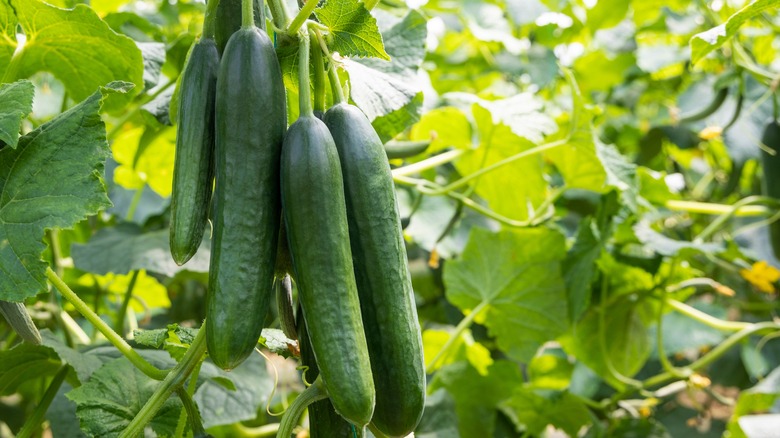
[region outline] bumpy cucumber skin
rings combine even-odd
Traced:
[[[342,178],[337,149],[325,124],[312,116],[301,116],[289,129],[284,141],[281,163],[282,202],[295,279],[313,350],[328,394],[337,413],[358,427],[363,427],[370,421],[374,410],[375,394],[365,337],[361,320],[359,299],[354,277]]]
[[[286,101],[281,72],[272,43],[266,33],[255,27],[242,29],[233,34],[222,57],[217,81],[214,216],[214,234],[212,242],[206,325],[208,351],[215,364],[224,369],[233,369],[250,355],[258,341],[271,300],[280,221],[279,174],[280,152],[286,126]]]
[[[351,246],[365,332],[368,345],[377,397],[376,407],[372,421],[379,430],[390,436],[405,436],[412,432],[421,419],[425,401],[425,375],[420,327],[418,320],[391,172],[382,143],[366,116],[356,107],[345,104],[338,104],[327,111],[324,120],[334,138],[339,153],[345,189]]]
[[[335,412],[332,404],[328,398],[311,404],[308,408],[309,428],[309,434],[310,438],[354,438],[353,431],[353,426]],[[319,371],[310,342],[305,322],[303,318],[299,318],[297,330],[302,362],[304,366],[308,367],[305,373],[305,377],[308,382],[313,382],[319,374]],[[358,437],[362,436],[362,430],[356,430]]]
[[[776,154],[772,155],[767,151],[762,149],[763,185],[764,194],[775,199],[780,200],[780,125],[776,120],[769,123],[765,129],[762,138],[762,142],[765,146],[774,150]],[[776,221],[770,225],[770,237],[775,257],[780,260],[780,221]]]
[[[42,343],[41,335],[31,319],[25,307],[24,303],[10,302],[0,300],[0,312],[9,324],[25,342],[37,345]]]
[[[209,204],[212,193],[216,87],[219,57],[214,39],[202,38],[192,48],[182,75],[180,90],[176,147],[171,205],[170,236],[170,248],[174,261],[179,265],[186,263],[197,251],[201,243],[208,218]]]
[[[216,12],[215,23],[215,39],[219,53],[222,54],[229,39],[233,34],[241,28],[242,21],[241,0],[208,0],[211,1],[219,1]],[[261,29],[265,29],[265,22],[262,5],[258,0],[254,0],[253,4],[254,12],[254,21],[256,26]]]

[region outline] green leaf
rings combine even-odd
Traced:
[[[419,122],[412,127],[410,135],[410,140],[431,140],[431,143],[425,153],[431,154],[446,148],[451,147],[459,149],[467,149],[471,147],[472,141],[472,127],[465,113],[458,108],[449,106],[432,110],[424,114],[421,118]]]
[[[4,84],[0,85],[0,102],[4,102],[0,110],[0,148],[4,145],[8,145],[12,148],[16,148],[18,142],[22,119],[32,112],[32,106],[35,89],[33,84],[25,79],[11,84]]]
[[[108,362],[95,372],[86,383],[65,395],[77,405],[76,412],[83,430],[92,436],[117,436],[127,427],[156,389],[160,382],[152,379],[142,373],[126,358],[122,357]],[[173,436],[175,432],[182,404],[177,397],[171,397],[163,405],[149,425],[159,435]]]
[[[165,328],[163,329],[141,330],[137,329],[133,331],[133,340],[138,344],[158,349],[162,347],[168,337],[169,328]]]
[[[391,61],[376,59],[345,59],[342,65],[349,74],[350,95],[355,104],[365,113],[375,126],[379,126],[384,141],[394,136],[419,118],[422,87],[417,76],[417,71],[425,56],[425,43],[427,35],[426,19],[417,11],[411,10],[404,18],[387,28],[381,29],[386,51],[391,56]],[[405,117],[393,116],[394,112],[406,113]],[[418,104],[410,105],[415,99],[419,99]]]
[[[282,330],[270,328],[266,328],[262,330],[260,342],[273,353],[285,357],[291,357],[293,350],[297,350],[297,342],[287,337]]]
[[[81,352],[67,346],[48,329],[43,329],[41,333],[44,345],[54,350],[60,358],[74,369],[80,382],[85,383],[93,373],[102,366],[105,361],[95,354],[90,354]]]
[[[440,389],[426,397],[424,410],[422,419],[414,432],[415,438],[459,438],[458,421],[454,398],[444,389]]]
[[[642,302],[638,303],[626,296],[611,303],[605,307],[593,307],[587,311],[581,321],[573,327],[571,332],[562,337],[560,341],[566,352],[574,356],[617,389],[622,389],[625,385],[610,373],[607,359],[616,371],[627,377],[635,375],[642,367],[652,351],[652,345],[648,332],[648,326],[656,319],[656,313],[651,307]],[[601,324],[602,312],[604,313],[603,342],[603,350]]]
[[[10,67],[15,70],[6,72],[6,80],[9,74],[14,78],[29,77],[40,71],[48,71],[65,84],[68,94],[76,100],[86,99],[98,87],[113,81],[126,81],[136,85],[134,92],[126,94],[123,98],[110,99],[107,103],[107,109],[118,109],[144,88],[143,75],[144,67],[141,52],[132,39],[114,32],[89,6],[79,4],[72,10],[60,9],[35,0],[0,0],[9,1],[28,40],[22,50],[15,55]]]
[[[431,361],[436,357],[452,335],[451,331],[434,329],[426,329],[422,335],[426,369],[430,372],[437,370],[447,365],[460,361],[468,361],[482,376],[487,375],[489,366],[493,364],[493,360],[488,349],[480,343],[475,341],[469,330],[464,330],[449,348],[447,353],[439,359],[433,368],[431,368]]]
[[[18,387],[27,380],[55,374],[62,365],[56,353],[50,348],[40,345],[34,345],[27,343],[22,343],[11,349],[0,352],[0,362],[2,366],[0,370],[0,395],[6,395],[15,393]]]
[[[623,0],[599,0],[594,6],[587,11],[587,28],[593,33],[600,29],[613,27],[619,23],[625,17],[629,7],[630,2]]]
[[[3,77],[9,65],[15,51],[17,45],[16,38],[17,19],[14,11],[8,1],[10,0],[0,0],[0,82],[2,82]]]
[[[529,434],[535,436],[541,435],[548,425],[552,425],[564,431],[570,436],[577,436],[580,429],[591,422],[591,415],[583,402],[571,393],[542,390],[536,390],[525,387],[521,387],[516,389],[511,398],[501,405],[518,427],[522,427]]]
[[[203,419],[204,427],[208,428],[220,425],[232,424],[241,421],[254,419],[257,415],[258,410],[266,404],[274,386],[273,377],[269,375],[266,365],[266,361],[258,354],[252,354],[240,367],[228,372],[219,369],[210,362],[204,362],[199,377],[206,379],[196,392],[193,397],[199,408]],[[234,390],[226,388],[218,379],[226,379],[232,382]]]
[[[4,273],[0,278],[0,299],[18,302],[35,295],[46,288],[45,271],[48,265],[40,258],[45,246],[42,240],[45,229],[71,227],[77,222],[110,206],[102,176],[104,164],[109,153],[104,124],[99,115],[102,99],[110,93],[127,91],[127,83],[112,83],[69,110],[20,139],[17,149],[3,152],[0,156],[0,268]]]
[[[522,384],[522,377],[519,367],[512,362],[505,360],[499,360],[489,367],[487,375],[483,376],[467,363],[460,362],[447,366],[436,373],[429,387],[429,392],[434,392],[440,388],[445,388],[455,400],[460,435],[464,437],[488,437],[493,436],[499,406],[511,396],[514,390]]]
[[[444,269],[444,280],[447,298],[462,310],[472,310],[481,305],[485,307],[476,321],[483,321],[492,335],[496,336],[499,347],[511,357],[527,362],[531,359],[542,344],[557,337],[567,329],[566,291],[561,272],[561,263],[565,256],[565,237],[556,230],[542,228],[494,233],[476,228],[472,232],[461,258],[447,263]]]
[[[743,422],[742,417],[754,414],[760,414],[765,413],[774,407],[780,395],[780,368],[775,368],[766,378],[751,388],[741,392],[738,399],[731,418],[727,426],[731,436],[737,438],[747,438],[761,435],[747,435],[741,426]],[[748,421],[748,426],[752,426],[751,421]]]
[[[696,63],[713,51],[721,47],[725,42],[734,37],[739,29],[745,22],[769,9],[780,6],[780,0],[758,0],[747,5],[731,16],[725,23],[695,35],[690,39],[691,57],[692,63]]]
[[[572,322],[577,320],[587,308],[590,302],[591,283],[596,274],[596,263],[612,234],[612,221],[620,207],[614,190],[601,198],[596,218],[587,217],[580,223],[574,245],[569,251],[563,265],[563,270],[567,288],[569,315]]]
[[[390,57],[385,51],[381,35],[376,24],[376,20],[362,2],[355,0],[327,0],[323,6],[315,10],[315,14],[321,23],[328,27],[330,32],[329,39],[332,38],[332,42],[329,46],[334,51],[344,56],[376,57],[390,61]]]
[[[182,266],[176,265],[170,255],[168,230],[163,230],[143,233],[139,227],[131,224],[124,224],[111,228],[104,228],[99,231],[85,244],[73,244],[71,251],[75,266],[85,271],[102,275],[110,273],[125,274],[131,271],[143,269],[171,277],[184,270],[196,272],[208,272],[209,256],[209,245],[207,239],[189,262]]]

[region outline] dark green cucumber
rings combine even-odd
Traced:
[[[351,246],[364,326],[377,396],[376,406],[372,422],[381,432],[391,436],[405,436],[413,431],[422,416],[425,399],[425,374],[420,327],[418,321],[392,176],[382,143],[366,116],[356,107],[341,103],[334,106],[325,113],[324,120],[334,138],[339,153],[345,189]]]
[[[309,430],[309,438],[354,438],[356,433],[358,437],[362,437],[362,430],[353,430],[354,426],[348,422],[336,413],[329,399],[326,399],[316,402],[308,406]],[[303,318],[299,318],[297,329],[302,364],[307,368],[304,375],[307,382],[313,382],[319,375],[319,371],[309,339],[305,323]]]
[[[219,57],[214,39],[208,38],[201,38],[190,51],[182,76],[180,86],[176,148],[171,205],[170,236],[170,248],[174,261],[179,265],[186,263],[197,251],[202,240],[207,221],[213,183],[214,120],[215,108],[217,74],[219,66]]]
[[[295,279],[312,346],[326,390],[337,413],[358,427],[363,427],[371,420],[375,401],[375,394],[365,337],[361,320],[359,300],[353,270],[343,184],[338,154],[333,139],[324,123],[311,115],[303,115],[290,127],[284,141],[281,163],[281,180],[284,215]]]
[[[432,142],[428,140],[426,141],[391,141],[385,144],[384,148],[387,158],[393,159],[409,158],[420,154],[426,151]]]
[[[241,4],[241,0],[209,0],[212,1],[219,1],[216,12],[215,23],[215,39],[220,55],[224,50],[231,35],[241,28],[242,19]],[[253,4],[255,25],[261,29],[265,29],[265,25],[264,10],[262,2],[258,0],[254,0]]]
[[[26,342],[38,345],[42,341],[40,333],[34,324],[28,313],[24,303],[10,302],[0,300],[0,312],[8,323],[21,338]]]
[[[762,142],[766,147],[772,150],[772,152],[762,149],[763,181],[763,191],[766,196],[780,200],[780,125],[775,119],[766,126],[763,133]],[[776,258],[780,260],[780,221],[774,221],[770,226],[770,237],[773,250]]]
[[[232,369],[246,359],[256,346],[271,299],[280,222],[279,175],[280,152],[286,126],[286,102],[280,67],[272,44],[265,32],[255,27],[247,27],[234,32],[223,53],[217,82],[214,217],[214,233],[212,243],[206,325],[208,351],[213,361],[222,369]]]

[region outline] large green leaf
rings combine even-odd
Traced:
[[[580,399],[568,392],[563,392],[544,390],[536,390],[526,387],[520,387],[515,390],[510,399],[503,403],[504,412],[507,412],[516,424],[528,433],[534,436],[538,436],[542,434],[549,424],[564,431],[570,436],[577,436],[580,429],[590,423],[591,419],[590,413],[585,405]]]
[[[690,41],[691,55],[692,62],[696,63],[711,52],[719,48],[731,38],[735,36],[740,27],[748,20],[770,9],[780,6],[780,0],[758,0],[747,5],[731,16],[725,23],[703,32],[697,34],[692,37]]]
[[[561,272],[561,263],[565,256],[565,237],[556,230],[544,228],[504,231],[497,233],[475,228],[460,259],[448,262],[444,269],[444,280],[448,299],[461,309],[470,311],[481,305],[485,306],[477,320],[482,321],[496,338],[500,348],[512,357],[522,361],[529,361],[543,343],[554,339],[567,329],[566,291]]]
[[[117,436],[125,429],[161,383],[146,376],[127,359],[122,357],[106,363],[91,375],[90,380],[65,395],[77,405],[77,413],[83,430],[93,436]],[[162,406],[150,424],[153,430],[159,435],[172,436],[175,432],[182,404],[177,397],[170,397]]]
[[[140,50],[132,39],[116,33],[88,6],[79,4],[72,10],[60,9],[46,4],[38,0],[0,0],[0,2],[9,2],[26,37],[26,44],[15,55],[5,79],[27,78],[39,71],[48,71],[63,82],[69,95],[76,100],[85,99],[100,86],[113,81],[131,82],[136,85],[134,93],[129,93],[122,98],[111,99],[108,103],[109,109],[115,109],[121,106],[134,94],[143,89],[144,64]],[[9,65],[0,62],[0,67]]]
[[[522,385],[522,377],[519,367],[513,362],[502,360],[496,362],[489,367],[487,375],[482,375],[466,362],[460,362],[447,366],[436,373],[429,387],[429,392],[434,392],[440,388],[445,388],[455,400],[460,435],[464,437],[488,437],[493,436],[499,406],[510,397],[514,389]]]
[[[17,46],[16,37],[16,33],[17,21],[15,13],[8,2],[10,0],[0,0],[0,82],[8,66]]]
[[[142,269],[172,277],[177,273],[184,270],[196,272],[208,272],[210,248],[206,239],[195,256],[183,266],[178,266],[173,260],[170,254],[169,237],[168,230],[156,231],[145,233],[138,227],[130,224],[124,224],[111,228],[104,228],[97,233],[85,244],[74,244],[71,251],[75,266],[88,272],[104,275],[109,273],[120,274],[125,274],[131,271]]]
[[[390,61],[378,59],[345,59],[343,65],[349,74],[350,96],[357,106],[361,108],[378,130],[383,141],[393,137],[419,118],[422,88],[417,77],[417,70],[425,57],[425,43],[427,35],[426,20],[421,13],[412,10],[401,20],[381,29],[386,51],[391,57]],[[405,113],[404,117],[394,113],[395,112]],[[412,104],[417,99],[417,104]]]
[[[62,366],[61,362],[54,351],[47,347],[39,345],[34,345],[27,343],[22,343],[11,349],[0,352],[0,391],[0,395],[14,394],[19,385],[30,379],[53,374]]]
[[[17,146],[22,119],[32,112],[32,106],[34,94],[34,87],[32,83],[26,80],[22,80],[11,84],[4,84],[0,85],[0,102],[2,102],[2,107],[0,107],[0,147],[7,145],[14,149]]]
[[[327,0],[323,6],[314,11],[320,22],[329,28],[330,34],[329,38],[332,42],[330,48],[344,56],[375,57],[390,61],[390,56],[385,52],[381,35],[378,29],[375,18],[371,16],[370,11],[365,7],[364,3],[357,0]]]
[[[99,114],[103,97],[111,93],[127,91],[128,83],[113,83],[97,92],[79,104],[20,139],[17,149],[3,152],[0,156],[0,269],[4,273],[0,278],[0,299],[18,302],[35,295],[46,288],[45,272],[48,265],[40,258],[45,246],[42,240],[45,230],[52,228],[68,228],[86,217],[110,206],[102,176],[103,167],[109,152],[104,124]]]

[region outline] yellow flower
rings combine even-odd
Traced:
[[[753,264],[753,266],[749,269],[744,269],[740,271],[741,276],[762,292],[769,293],[773,293],[777,291],[773,283],[777,282],[780,278],[780,270],[777,269],[771,266],[765,261],[760,261]]]
[[[707,141],[715,139],[720,137],[723,131],[722,127],[718,126],[708,126],[701,130],[698,135],[701,139]]]

